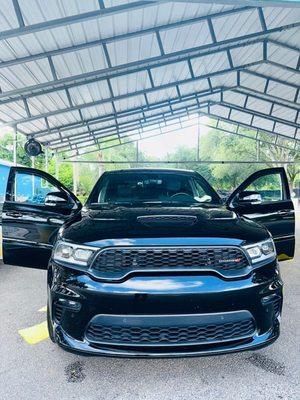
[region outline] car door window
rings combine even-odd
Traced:
[[[265,203],[270,202],[276,202],[284,200],[284,195],[281,176],[279,173],[274,174],[270,174],[258,177],[244,190],[252,192],[257,192],[261,198],[261,202]]]
[[[48,193],[59,192],[60,190],[43,177],[36,175],[32,173],[16,172],[13,191],[11,200],[18,203],[41,205],[45,204],[45,198]]]

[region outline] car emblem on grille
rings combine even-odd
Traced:
[[[218,260],[220,264],[221,263],[229,263],[231,262],[238,263],[243,259],[241,258],[237,258],[233,259],[222,259]]]

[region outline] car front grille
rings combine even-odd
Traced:
[[[243,251],[238,248],[232,247],[212,247],[208,248],[200,247],[168,247],[170,248],[162,247],[151,248],[143,247],[115,247],[113,248],[107,248],[99,252],[92,264],[91,269],[98,272],[98,276],[109,277],[120,277],[124,276],[132,271],[142,271],[175,270],[205,270],[234,271],[243,269],[249,265],[248,261]]]
[[[86,338],[91,342],[106,344],[121,345],[148,345],[152,346],[167,345],[178,345],[201,344],[234,340],[253,336],[255,329],[255,325],[252,318],[248,318],[243,320],[233,322],[213,324],[199,325],[195,324],[186,326],[170,326],[166,327],[156,326],[116,326],[102,325],[91,323],[88,328],[86,334]]]

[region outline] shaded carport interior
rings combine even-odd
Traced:
[[[299,151],[300,131],[300,52],[300,4],[294,1],[189,1],[67,0],[0,0],[0,127],[11,126],[29,138],[35,138],[58,155],[67,154],[68,158],[164,133],[192,124],[195,119],[199,124],[199,116],[210,116],[208,124],[224,131]]]

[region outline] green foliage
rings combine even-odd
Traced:
[[[108,170],[114,170],[122,168],[127,169],[132,168],[136,165],[130,163],[130,162],[123,164],[118,164],[117,162],[123,162],[127,161],[136,160],[136,155],[137,151],[134,143],[129,143],[121,146],[115,147],[108,149],[102,151],[102,155],[101,160],[104,161],[109,161],[114,160],[117,164],[106,164],[105,169]],[[143,161],[143,154],[139,153],[139,159]]]
[[[213,130],[201,138],[200,145],[200,161],[239,161],[255,159],[255,143],[253,140],[222,133]],[[205,177],[212,185],[218,189],[226,190],[230,190],[236,187],[244,179],[257,169],[257,165],[239,164],[213,164],[191,163],[180,164],[180,167],[195,170]],[[188,147],[180,147],[172,154],[168,154],[168,160],[192,161],[197,159],[196,149],[192,149]]]
[[[73,169],[71,164],[61,164],[60,163],[59,168],[58,180],[65,185],[68,189],[72,191],[73,189]],[[55,172],[56,168],[55,163],[56,162],[54,158],[52,158],[49,163],[48,170],[48,171],[51,175],[55,176]],[[45,169],[45,168],[44,164],[41,169]]]
[[[200,151],[201,159],[205,161],[238,161],[251,160],[255,161],[256,157],[256,143],[251,139],[241,137],[223,133],[213,130],[202,139]],[[222,164],[210,164],[210,169],[215,182],[218,189],[232,190],[252,173],[258,169],[264,168],[264,165],[248,164],[238,163]]]
[[[0,138],[0,159],[6,160],[12,162],[13,162],[13,133],[7,133]],[[32,167],[32,160],[26,153],[24,149],[24,145],[27,139],[24,135],[18,134],[17,141],[17,164],[24,166]],[[70,163],[59,169],[59,180],[67,187],[71,190],[73,189],[73,176],[72,167]],[[44,153],[34,158],[34,168],[42,170],[46,170],[45,159]],[[50,154],[49,159],[49,173],[55,176],[55,160]]]
[[[243,128],[240,132],[249,138],[225,133],[212,129],[209,133],[201,137],[200,144],[200,161],[207,161],[256,161],[258,157],[260,161],[265,161],[265,163],[255,164],[236,163],[224,164],[220,163],[214,164],[205,164],[194,162],[190,162],[197,159],[196,149],[191,148],[186,146],[178,148],[175,152],[167,155],[166,160],[173,161],[191,161],[186,163],[175,163],[171,166],[194,170],[198,172],[202,175],[216,188],[222,190],[232,190],[236,187],[251,174],[260,169],[282,165],[274,163],[272,160],[282,160],[291,162],[296,161],[300,161],[300,154],[299,149],[286,149],[270,145],[263,144],[251,139],[253,136],[253,131]],[[286,167],[291,187],[295,186],[300,178],[300,169],[299,164],[290,163]],[[271,189],[275,186],[275,182],[268,182],[267,186]]]
[[[186,169],[196,171],[199,173],[213,185],[215,183],[215,179],[208,164],[197,163],[197,149],[192,149],[189,147],[181,147],[176,148],[176,151],[167,155],[167,161],[182,161],[179,163],[170,164],[169,166],[174,168],[174,167],[182,169]]]
[[[0,138],[0,159],[3,159],[8,161],[13,162],[13,133],[11,132],[12,133],[7,133]],[[31,162],[30,157],[27,156],[24,149],[24,145],[26,141],[26,138],[22,135],[18,135],[17,152],[17,163],[24,166],[31,166]]]
[[[94,185],[103,172],[112,170],[133,168],[138,165],[129,162],[133,160],[136,160],[137,150],[134,143],[129,143],[121,146],[114,147],[97,152],[80,156],[80,160],[85,162],[81,164],[77,164],[78,174],[78,189],[77,194],[79,199],[83,202],[85,202]],[[111,164],[96,164],[92,161],[115,161]],[[145,159],[144,155],[140,151],[137,156],[141,161]],[[71,164],[62,164],[66,166]]]

